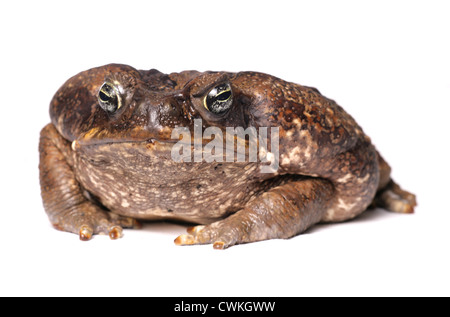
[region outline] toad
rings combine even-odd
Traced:
[[[218,250],[234,245],[269,239],[294,237],[320,222],[340,222],[354,218],[371,206],[378,206],[397,213],[412,213],[416,204],[414,195],[402,189],[390,177],[390,168],[358,124],[334,101],[323,96],[317,89],[284,81],[273,76],[256,72],[208,72],[186,71],[178,73],[164,74],[156,70],[137,70],[127,65],[111,64],[81,72],[68,80],[56,93],[50,103],[51,122],[42,129],[39,144],[41,193],[45,210],[52,225],[60,230],[76,233],[81,240],[90,240],[94,234],[106,234],[115,240],[123,235],[123,228],[137,227],[140,220],[172,220],[196,224],[174,240],[176,245],[211,244]],[[249,160],[251,145],[257,143],[258,159]],[[268,131],[267,139],[253,137],[251,131],[261,132]],[[232,139],[235,153],[224,143]],[[200,142],[195,134],[201,133]],[[245,131],[244,136],[235,131]]]

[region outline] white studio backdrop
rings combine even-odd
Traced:
[[[0,32],[1,38],[0,81],[2,94],[1,165],[0,295],[64,295],[213,296],[356,296],[450,295],[448,241],[449,206],[446,202],[449,176],[447,154],[450,78],[450,19],[450,6],[444,1],[230,1],[224,2],[202,1],[79,1],[70,3],[58,1],[26,1],[0,3]],[[398,215],[379,210],[366,213],[354,221],[332,225],[320,225],[293,239],[269,241],[233,247],[223,252],[214,251],[211,246],[175,247],[173,239],[185,231],[186,226],[167,223],[147,224],[139,231],[125,230],[125,236],[116,242],[100,236],[85,244],[74,235],[56,231],[50,226],[42,206],[38,177],[38,141],[40,129],[49,122],[48,105],[55,91],[70,77],[83,70],[112,62],[128,64],[139,69],[155,68],[165,73],[192,69],[237,71],[250,70],[265,72],[287,80],[318,88],[324,95],[335,100],[355,118],[393,168],[393,176],[404,188],[417,194],[419,205],[414,215]]]

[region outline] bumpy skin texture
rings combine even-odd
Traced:
[[[174,240],[179,245],[213,243],[215,248],[224,248],[236,244],[275,238],[289,238],[302,232],[316,223],[348,220],[360,214],[371,204],[397,212],[412,213],[415,205],[415,196],[401,189],[390,177],[390,168],[352,117],[333,101],[325,97],[316,89],[287,82],[266,74],[251,72],[229,73],[188,71],[166,75],[156,70],[140,71],[125,65],[111,64],[82,72],[68,80],[56,93],[50,105],[51,123],[42,129],[39,148],[41,191],[45,209],[52,224],[58,229],[79,234],[81,240],[89,240],[93,234],[108,234],[114,239],[122,236],[122,227],[135,227],[138,219],[150,220],[169,219],[191,222],[200,224]],[[202,119],[202,128],[219,127],[226,136],[226,127],[279,127],[279,168],[269,173],[261,173],[262,162],[175,162],[171,157],[171,150],[176,141],[170,137],[174,128],[187,127],[193,136],[195,119]],[[214,114],[204,107],[205,96],[216,86],[227,83],[232,91],[232,107],[222,115]],[[120,96],[121,107],[112,114],[100,106],[99,93],[105,81],[114,86]]]

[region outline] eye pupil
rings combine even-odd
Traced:
[[[227,91],[223,92],[218,95],[217,96],[217,100],[220,101],[225,101],[230,98],[231,94],[231,91]]]
[[[204,105],[207,110],[213,113],[218,115],[223,114],[231,108],[232,104],[232,92],[231,87],[229,83],[225,83],[211,89],[207,95],[204,100]]]
[[[99,92],[99,97],[101,101],[106,102],[108,102],[111,98],[110,96],[106,94],[102,91]]]

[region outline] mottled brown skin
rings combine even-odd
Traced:
[[[51,123],[42,129],[40,140],[40,179],[43,202],[51,223],[58,229],[79,234],[81,240],[88,240],[95,234],[109,234],[112,239],[122,236],[122,227],[135,227],[138,219],[174,219],[200,224],[174,240],[178,245],[213,243],[215,248],[224,248],[236,244],[275,238],[288,238],[299,234],[318,222],[344,221],[359,216],[370,204],[403,213],[412,213],[415,205],[415,196],[401,189],[390,177],[390,169],[353,118],[332,100],[325,97],[316,89],[287,82],[269,75],[253,72],[228,73],[188,71],[166,75],[156,70],[140,71],[128,66],[112,64],[82,72],[68,80],[56,93],[50,105]],[[173,162],[170,150],[177,140],[171,139],[172,130],[177,127],[188,127],[193,134],[195,119],[203,119],[203,130],[211,126],[220,127],[225,134],[225,127],[279,127],[279,168],[271,173],[261,173],[261,162],[180,162]],[[221,83],[229,83],[232,90],[232,106],[226,114],[216,115],[203,107],[203,100],[211,89]],[[114,83],[120,91],[122,106],[114,113],[109,113],[99,106],[99,89],[106,82]]]

